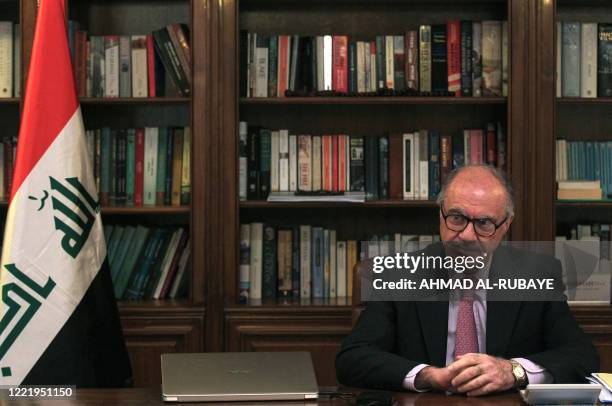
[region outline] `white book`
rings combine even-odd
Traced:
[[[181,254],[173,283],[168,295],[168,297],[172,299],[176,297],[177,293],[185,274],[189,260],[191,252],[191,240],[188,240]]]
[[[389,89],[394,89],[394,37],[391,35],[387,35],[385,38],[385,56],[386,78],[386,87]]]
[[[329,248],[330,252],[329,257],[329,268],[330,272],[329,279],[329,298],[337,298],[337,235],[335,230],[330,230],[329,235]]]
[[[184,231],[182,228],[178,228],[172,235],[164,256],[162,262],[160,269],[161,269],[160,277],[154,291],[153,295],[153,299],[160,299],[160,295],[163,287],[165,283],[166,278],[170,269],[172,261],[178,248],[178,245]]]
[[[324,55],[324,36],[316,36],[316,50],[317,72],[317,90],[321,91],[325,90],[325,86]]]
[[[156,192],[157,170],[158,144],[158,127],[145,127],[144,166],[144,181],[143,190],[144,194],[143,201],[144,205],[156,205]]]
[[[119,36],[107,36],[104,38],[105,50],[105,97],[119,97]]]
[[[420,130],[419,133],[419,180],[420,200],[427,200],[429,197],[429,167],[428,144],[428,130]]]
[[[561,69],[562,59],[562,24],[559,20],[556,23],[556,70],[555,74],[556,86],[556,97],[562,97],[562,85],[561,87],[562,79]]]
[[[365,60],[365,43],[362,41],[357,41],[357,59],[356,57],[357,64],[357,91],[362,94],[365,90],[366,76],[365,78],[366,72],[364,64]]]
[[[508,70],[509,58],[508,35],[508,23],[505,19],[502,23],[502,77],[502,96],[507,97],[508,95]]]
[[[269,36],[258,35],[255,53],[255,86],[254,97],[268,97],[268,72],[269,40]]]
[[[502,26],[501,21],[482,21],[482,59],[483,95],[488,96],[501,96],[502,92]]]
[[[297,170],[298,166],[297,157],[297,135],[290,135],[289,138],[289,191],[293,192],[297,191]]]
[[[336,262],[337,268],[337,290],[336,288],[337,297],[347,297],[347,245],[346,241],[338,241],[336,250],[337,258]]]
[[[284,192],[290,191],[289,190],[289,137],[288,130],[284,129],[279,131],[279,151],[278,155],[279,163],[279,191]]]
[[[320,191],[322,188],[322,172],[321,168],[322,158],[322,147],[321,136],[313,136],[312,139],[312,191]]]
[[[403,197],[405,200],[414,199],[414,188],[413,167],[414,167],[412,159],[413,155],[412,151],[414,147],[414,137],[412,133],[403,134],[403,180]]]
[[[414,188],[413,199],[420,199],[421,192],[420,189],[420,165],[419,161],[420,141],[418,132],[413,132],[413,147],[411,150],[411,166],[412,164],[411,176],[412,180],[411,181]]]
[[[303,299],[309,299],[311,296],[311,226],[307,225],[300,225],[300,297]]]
[[[369,91],[375,92],[377,89],[377,71],[376,56],[376,52],[373,52],[372,46],[370,46],[370,53],[369,57],[370,63],[370,76]]]
[[[324,68],[324,90],[329,91],[333,90],[332,86],[333,54],[333,45],[332,36],[326,35],[324,38],[324,49],[323,54]]]
[[[250,248],[251,224],[240,224],[240,250],[239,273],[239,294],[242,300],[245,301],[249,298],[250,282],[250,254],[251,246]]]
[[[586,98],[593,98],[597,97],[597,68],[598,38],[598,28],[597,23],[582,23],[581,26],[581,70],[580,68],[581,76],[580,85],[581,97]]]
[[[279,148],[280,136],[279,131],[271,131],[270,139],[271,141],[271,147],[270,180],[270,192],[279,192]]]
[[[247,140],[248,134],[248,126],[247,122],[241,121],[239,124],[239,147],[241,152],[239,158],[239,200],[247,200],[247,186],[248,164]]]
[[[132,91],[132,97],[148,97],[148,90],[147,47],[147,37],[144,35],[133,35],[131,38],[131,73],[132,81],[131,85]]]
[[[0,24],[0,98],[9,98],[13,97],[13,24],[9,21],[2,21]]]
[[[250,283],[249,298],[251,299],[260,300],[262,296],[262,264],[263,232],[263,223],[251,223],[250,248],[251,246],[250,255]]]
[[[21,62],[21,39],[20,24],[14,24],[13,61],[13,91],[14,97],[21,97],[21,68],[20,70]]]

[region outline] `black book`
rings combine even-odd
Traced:
[[[277,35],[272,35],[269,37],[268,52],[268,97],[276,97],[278,88],[278,50],[279,40]]]
[[[389,144],[387,135],[382,137],[378,138],[379,142],[379,151],[378,149],[379,157],[379,168],[378,172],[379,182],[379,199],[389,199],[389,160],[388,156],[389,152]]]
[[[453,163],[452,168],[454,169],[462,167],[466,164],[465,160],[464,147],[464,138],[463,131],[459,131],[453,135],[452,144],[452,161]]]
[[[262,300],[273,300],[276,298],[277,288],[277,252],[276,229],[270,225],[264,225],[262,247]]]
[[[461,74],[461,95],[467,97],[472,96],[472,50],[473,46],[472,29],[472,21],[461,21]]]
[[[612,24],[608,23],[600,23],[598,26],[598,70],[597,78],[598,92],[598,97],[612,97]]]
[[[431,49],[432,67],[432,92],[444,93],[445,95],[448,91],[448,79],[447,56],[447,28],[445,24],[431,25],[432,39]]]
[[[377,200],[379,197],[378,189],[379,153],[378,154],[379,144],[378,137],[373,136],[365,137],[365,180],[366,200]]]
[[[166,71],[168,72],[179,91],[182,96],[190,96],[190,88],[189,81],[182,67],[179,62],[178,56],[174,47],[171,41],[167,30],[163,28],[152,33],[156,50],[160,56]]]
[[[271,133],[269,129],[263,128],[259,130],[259,199],[266,199],[270,193],[271,177]]]
[[[115,185],[116,186],[115,193],[115,204],[119,206],[125,206],[127,197],[126,192],[126,172],[127,166],[126,161],[127,153],[127,135],[125,130],[118,130],[116,134],[116,143],[115,178],[116,176]]]
[[[313,46],[312,37],[301,37],[299,42],[298,69],[296,73],[297,77],[296,90],[302,92],[309,92],[313,90],[313,79],[314,75],[312,61],[315,52]]]
[[[364,141],[364,136],[350,136],[350,191],[355,192],[361,192],[365,191],[365,182]]]
[[[349,93],[357,93],[357,45],[354,40],[349,41],[348,56],[348,87]]]
[[[247,159],[248,157],[247,166],[247,199],[252,199],[254,200],[259,198],[259,170],[260,150],[259,127],[248,126],[247,147]]]

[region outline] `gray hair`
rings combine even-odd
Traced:
[[[473,164],[457,168],[450,172],[441,188],[440,192],[437,197],[436,201],[440,206],[445,199],[445,197],[449,186],[458,175],[463,171],[470,168],[482,168],[488,170],[491,175],[496,179],[497,179],[504,189],[506,196],[506,213],[508,217],[514,216],[514,192],[510,180],[504,172],[493,166],[485,164]]]

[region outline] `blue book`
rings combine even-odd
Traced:
[[[323,259],[324,261],[323,245],[324,243],[323,228],[319,227],[312,227],[312,242],[311,246],[312,256],[311,264],[312,270],[311,276],[312,288],[312,298],[324,298],[324,266]]]
[[[594,164],[594,146],[592,141],[586,141],[585,144],[585,179],[590,180],[595,180],[595,172],[593,164]]]
[[[291,227],[292,233],[292,295],[295,299],[300,297],[300,275],[301,277],[300,268],[300,234],[298,225],[294,225]]]
[[[429,161],[429,169],[428,173],[429,177],[429,199],[434,200],[440,191],[440,134],[436,131],[429,131],[429,141],[428,145]]]

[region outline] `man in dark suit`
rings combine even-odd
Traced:
[[[369,301],[353,331],[344,341],[336,359],[337,379],[345,385],[390,390],[439,390],[476,396],[523,387],[530,383],[559,383],[582,382],[585,376],[598,369],[599,359],[594,347],[573,318],[564,296],[543,300],[522,300],[521,291],[514,301],[494,300],[491,292],[470,290],[459,295],[447,292],[444,300],[426,301]],[[438,198],[441,244],[426,248],[426,255],[471,255],[468,251],[475,247],[493,256],[484,270],[487,279],[549,277],[557,287],[562,287],[560,262],[551,257],[499,246],[512,223],[514,212],[511,188],[501,172],[489,166],[468,166],[451,173]]]

